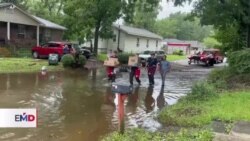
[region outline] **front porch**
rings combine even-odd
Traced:
[[[61,33],[57,33],[60,32],[55,30],[43,27],[28,25],[19,24],[7,22],[0,22],[0,46],[7,46],[5,45],[12,46],[16,46],[17,48],[22,47],[32,47],[41,43],[43,43],[52,40],[60,40],[61,37],[57,37],[56,35]],[[54,36],[56,37],[51,37]]]

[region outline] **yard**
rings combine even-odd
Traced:
[[[168,61],[172,61],[183,60],[187,58],[187,56],[183,55],[182,56],[178,55],[167,55],[167,59]]]
[[[61,63],[58,64],[60,65],[54,66],[48,66],[48,61],[46,60],[35,59],[29,58],[0,58],[0,73],[8,73],[25,72],[39,72],[43,66],[47,66],[48,71],[59,71],[63,70],[63,67]]]

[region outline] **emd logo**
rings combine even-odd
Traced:
[[[16,114],[18,115],[15,115],[15,121],[18,122],[31,122],[35,121],[35,115],[30,114],[26,114],[24,111],[24,113],[20,115]]]

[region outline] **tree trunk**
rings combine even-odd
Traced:
[[[248,23],[247,28],[247,48],[250,48],[250,25]]]
[[[94,42],[94,53],[97,57],[98,53],[98,44],[99,34],[100,24],[97,24],[95,28]]]

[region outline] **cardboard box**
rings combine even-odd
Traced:
[[[139,61],[139,57],[137,56],[131,56],[129,57],[128,66],[138,66],[139,64],[138,65]]]
[[[118,58],[109,58],[109,59],[104,61],[104,66],[110,66],[114,67],[118,65],[119,65],[119,63]]]

